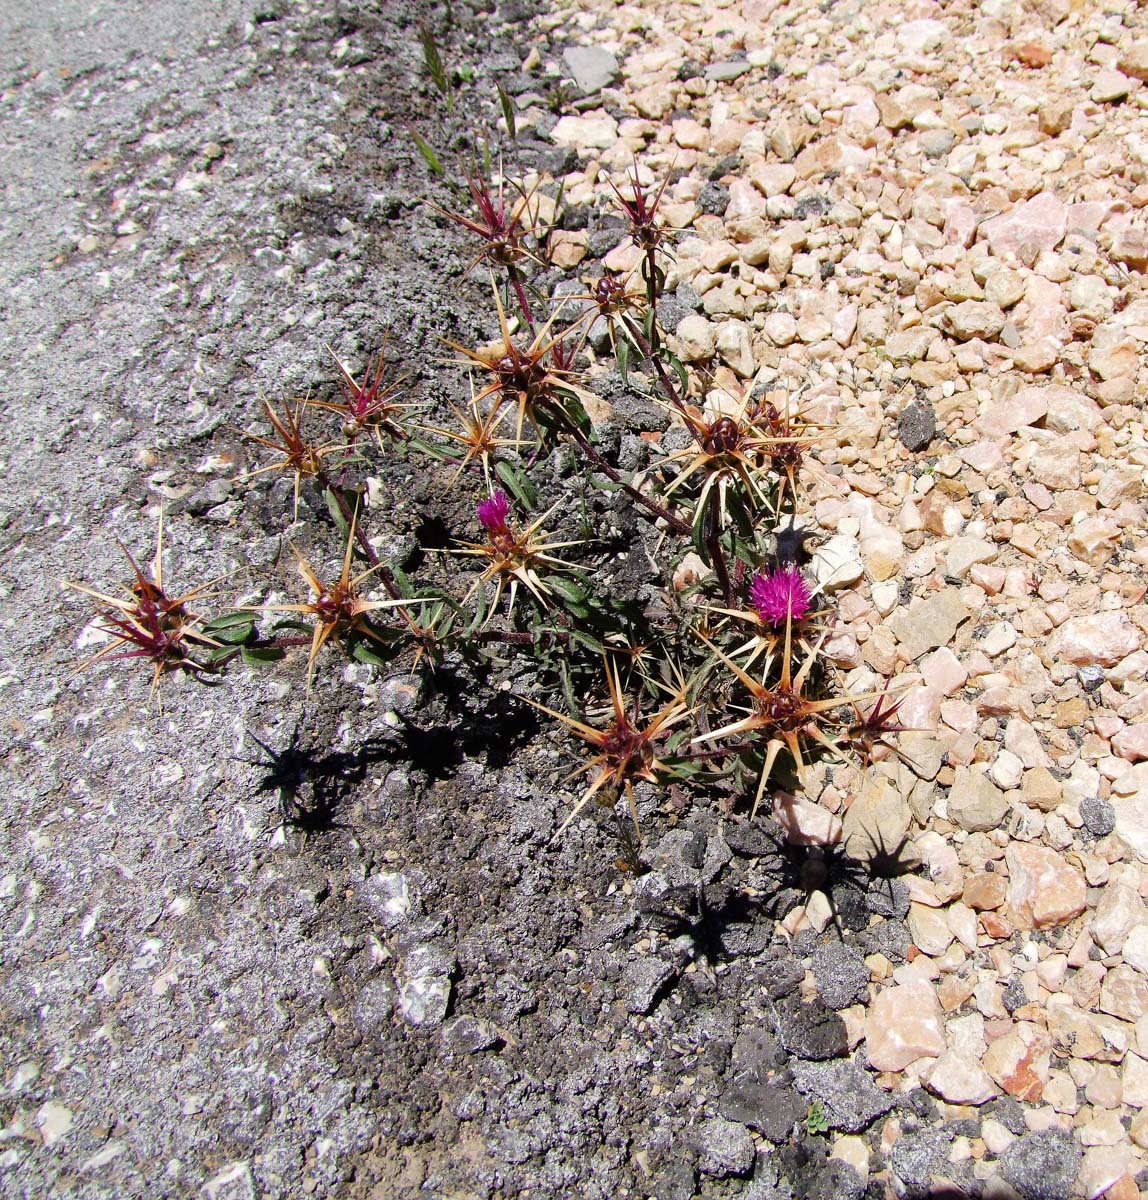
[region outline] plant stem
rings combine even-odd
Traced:
[[[536,640],[536,635],[529,632],[490,630],[481,630],[472,635],[475,640],[484,643],[502,643],[510,645],[533,645]],[[545,635],[564,645],[569,643],[569,636],[562,633],[555,632]]]
[[[655,516],[665,521],[679,534],[687,536],[690,532],[690,525],[667,508],[647,496],[632,484],[625,480],[621,474],[606,461],[581,431],[575,427],[570,427],[569,432],[589,459],[613,481],[618,484],[635,500]]]
[[[694,427],[678,389],[666,370],[664,363],[654,350],[642,331],[629,316],[622,316],[622,322],[638,349],[645,359],[652,363],[657,374],[664,394],[687,419],[687,423],[692,431]]]
[[[535,333],[535,323],[524,285],[522,274],[514,264],[507,264],[507,270],[508,276],[517,298],[520,309],[532,335]]]
[[[738,558],[735,563],[733,583],[734,591],[736,596],[740,596],[743,590],[747,568],[745,563],[742,559]]]
[[[692,750],[673,757],[683,760],[681,761],[697,762],[709,761],[738,754],[750,749],[750,743],[745,743],[740,745],[725,746],[706,750]]]
[[[656,314],[656,306],[658,298],[657,281],[656,247],[650,245],[645,248],[645,268],[644,272],[647,291],[647,299],[650,309]],[[656,318],[652,328],[652,336],[651,341],[656,351],[658,339]]]

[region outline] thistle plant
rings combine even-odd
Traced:
[[[262,402],[266,416],[276,436],[272,437],[244,432],[243,436],[281,456],[278,460],[257,468],[248,474],[249,479],[267,472],[282,470],[292,473],[294,480],[295,511],[297,515],[301,486],[305,480],[319,477],[323,471],[323,462],[326,457],[341,450],[340,444],[333,441],[319,443],[307,437],[304,432],[304,421],[308,403],[306,399],[287,400],[279,413],[265,397]]]
[[[342,433],[350,446],[367,431],[373,432],[383,446],[385,439],[400,441],[408,436],[404,423],[404,415],[412,405],[395,401],[394,396],[403,383],[402,379],[385,382],[386,363],[384,350],[380,350],[368,363],[362,384],[357,382],[349,370],[333,351],[329,351],[339,370],[342,399],[337,402],[316,402],[317,406],[335,412],[343,418]]]
[[[595,797],[603,797],[612,805],[620,789],[624,789],[636,836],[642,839],[633,788],[635,779],[658,785],[671,768],[658,757],[657,743],[664,740],[690,713],[685,685],[680,683],[666,704],[643,724],[640,713],[640,700],[635,700],[628,708],[616,663],[604,656],[610,706],[604,714],[606,724],[596,727],[527,698],[532,705],[560,721],[597,752],[572,774],[590,773],[590,783],[554,836],[559,837]]]
[[[634,279],[591,271],[560,300],[544,295],[549,238],[539,221],[544,185],[492,174],[464,168],[456,189],[471,206],[467,213],[436,209],[481,246],[475,259],[493,274],[487,345],[449,343],[470,395],[432,402],[405,378],[390,378],[380,351],[359,378],[336,357],[340,394],[332,400],[261,401],[268,432],[242,434],[271,458],[244,477],[253,490],[273,471],[293,476],[296,502],[306,481],[326,499],[327,543],[342,562],[333,579],[295,549],[295,569],[308,591],[304,599],[201,615],[211,584],[169,597],[163,586],[160,544],[150,577],[131,560],[136,579],[123,598],[72,584],[99,604],[98,626],[113,640],[96,659],[145,659],[157,680],[170,671],[218,678],[230,664],[282,660],[295,650],[308,691],[320,684],[328,644],[361,663],[457,673],[476,689],[511,665],[517,698],[562,724],[590,753],[568,779],[583,778],[556,837],[601,803],[625,805],[640,847],[636,785],[678,788],[696,802],[715,800],[754,819],[778,779],[800,785],[818,758],[851,755],[864,763],[896,749],[898,703],[887,689],[843,695],[822,650],[836,617],[806,573],[798,518],[822,429],[784,394],[751,382],[722,391],[708,375],[675,359],[658,319],[671,237],[659,212],[668,182],[643,186],[636,162],[623,185],[607,184],[640,253]],[[589,387],[587,329],[597,316],[605,319],[623,386],[665,414],[671,430],[643,429],[624,468],[618,446],[587,414],[603,402]],[[385,468],[399,454],[444,515],[447,537],[411,562],[391,561],[379,551],[404,522],[387,503]],[[454,96],[431,38],[423,40],[428,70],[445,97]],[[269,634],[255,631],[259,614],[272,617]]]
[[[500,455],[522,446],[521,438],[499,437],[499,430],[511,410],[494,402],[484,408],[472,387],[469,405],[464,410],[450,405],[456,421],[455,429],[428,425],[423,427],[423,431],[457,444],[457,452],[452,448],[446,452],[445,457],[458,463],[451,482],[456,483],[472,464],[480,464],[487,489],[492,489],[492,471]]]
[[[812,606],[811,591],[797,566],[783,566],[767,573],[759,573],[754,576],[749,589],[749,599],[760,621],[768,628],[774,631],[780,630],[808,616]]]
[[[574,569],[574,565],[555,556],[550,552],[576,545],[576,541],[555,541],[540,528],[553,511],[549,510],[520,531],[516,531],[509,520],[510,502],[505,493],[499,490],[478,505],[477,518],[487,535],[486,543],[467,543],[457,552],[486,559],[487,565],[464,599],[469,600],[489,582],[495,583],[495,595],[489,607],[491,616],[497,608],[504,592],[509,591],[508,614],[512,614],[519,586],[523,585],[540,605],[548,607],[553,590],[544,576],[555,571]]]
[[[521,443],[524,426],[529,421],[542,441],[586,420],[569,366],[562,368],[555,363],[554,352],[568,332],[552,333],[557,313],[542,327],[535,332],[526,346],[519,345],[511,333],[505,310],[495,290],[495,301],[501,337],[493,346],[480,350],[472,350],[452,342],[446,343],[464,356],[460,364],[483,369],[489,376],[486,386],[480,390],[474,402],[476,407],[490,399],[492,415],[508,405],[515,411],[515,436]]]
[[[340,575],[330,583],[324,581],[303,555],[295,550],[298,572],[312,592],[312,598],[304,603],[265,605],[258,611],[295,613],[311,617],[311,639],[307,662],[307,682],[309,690],[313,682],[318,656],[328,642],[333,641],[350,655],[356,643],[362,640],[382,647],[388,640],[372,623],[371,614],[408,603],[405,598],[382,600],[366,600],[359,595],[358,588],[367,579],[381,569],[379,563],[354,576],[351,569],[355,540],[356,513],[349,530]]]
[[[64,586],[97,600],[102,606],[98,612],[96,629],[111,639],[108,645],[75,668],[74,675],[101,660],[145,660],[153,666],[152,696],[156,696],[161,677],[176,671],[202,676],[216,670],[210,654],[223,644],[207,632],[205,619],[190,608],[191,604],[208,593],[216,581],[201,585],[177,596],[169,596],[165,590],[163,575],[163,525],[161,517],[150,577],[121,542],[120,547],[129,562],[134,578],[125,596],[114,596],[80,583],[66,582]]]
[[[630,225],[631,239],[642,253],[641,273],[647,289],[647,298],[650,308],[654,309],[665,284],[665,273],[658,263],[658,255],[670,235],[659,218],[658,210],[668,182],[668,177],[655,190],[647,191],[639,182],[636,163],[628,179],[629,195],[610,182],[616,201]]]

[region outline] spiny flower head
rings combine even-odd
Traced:
[[[99,613],[99,631],[113,639],[109,645],[75,669],[74,674],[99,660],[148,659],[154,666],[153,695],[163,674],[180,670],[199,676],[214,669],[209,660],[200,656],[197,651],[219,649],[220,643],[204,632],[205,619],[188,608],[192,601],[208,592],[216,580],[175,597],[165,591],[163,573],[163,523],[161,518],[150,578],[122,543],[121,547],[131,566],[134,578],[127,596],[117,597],[78,583],[64,583],[68,587],[92,597],[106,605]]]
[[[492,616],[505,587],[509,587],[511,613],[519,584],[523,584],[544,608],[550,591],[542,577],[542,572],[567,568],[572,565],[553,556],[550,551],[578,544],[572,541],[553,541],[540,527],[558,505],[552,507],[524,529],[516,530],[509,521],[510,501],[500,489],[477,506],[478,519],[488,536],[484,544],[466,543],[459,553],[485,557],[489,564],[467,594],[466,601],[490,579],[496,582],[496,594],[489,612]]]
[[[383,564],[377,563],[357,576],[352,574],[352,560],[355,543],[356,509],[350,524],[340,575],[334,582],[325,582],[310,563],[296,550],[298,571],[312,592],[312,599],[305,603],[270,605],[262,606],[262,611],[279,611],[300,613],[315,618],[308,661],[308,691],[312,685],[319,653],[328,640],[338,644],[347,652],[354,639],[359,638],[381,644],[385,641],[383,633],[372,626],[371,616],[375,611],[416,602],[405,598],[372,601],[359,598],[357,586],[381,569]]]
[[[763,622],[776,629],[783,627],[788,620],[798,621],[808,615],[811,609],[811,591],[797,567],[789,566],[775,569],[767,574],[758,573],[754,578],[749,589],[750,602]]]
[[[591,782],[554,836],[558,838],[597,794],[612,802],[618,788],[624,787],[630,812],[639,841],[641,837],[633,788],[635,779],[658,784],[666,764],[657,757],[655,742],[666,737],[673,727],[690,716],[692,712],[686,699],[686,685],[680,678],[667,704],[643,725],[637,699],[628,709],[617,666],[604,655],[611,704],[606,723],[600,728],[581,722],[528,698],[527,702],[561,721],[579,737],[598,752],[584,766],[577,768],[575,775],[588,768],[592,774]]]
[[[330,350],[340,372],[340,385],[344,399],[338,402],[318,402],[319,406],[338,412],[345,417],[343,435],[353,442],[367,427],[373,427],[380,439],[381,446],[383,433],[396,440],[406,440],[407,434],[402,425],[403,410],[410,406],[396,401],[393,397],[403,380],[389,382],[385,379],[386,369],[385,351],[381,350],[368,362],[363,382],[357,382],[345,364]]]
[[[484,529],[491,535],[504,535],[508,533],[507,519],[509,512],[509,501],[504,492],[498,490],[490,497],[479,503],[477,512],[478,518]]]
[[[630,223],[632,240],[643,251],[657,248],[667,235],[658,220],[658,210],[669,179],[667,177],[656,190],[646,191],[640,184],[636,165],[628,177],[632,195],[626,196],[612,181],[608,182],[615,195],[619,207]]]

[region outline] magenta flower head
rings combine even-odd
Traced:
[[[479,503],[477,512],[479,520],[486,531],[493,535],[508,533],[506,520],[509,512],[509,501],[505,493],[499,490],[494,495]]]
[[[790,566],[775,569],[766,575],[756,574],[749,589],[749,599],[762,621],[773,628],[783,627],[788,619],[799,620],[808,615],[811,609],[811,592],[797,567]]]

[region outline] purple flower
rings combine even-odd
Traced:
[[[509,499],[500,489],[494,495],[479,503],[477,512],[479,521],[489,534],[504,534],[508,532],[506,521],[509,511]]]
[[[773,628],[780,628],[786,624],[787,619],[799,620],[808,615],[811,609],[811,591],[796,566],[773,569],[768,575],[756,574],[749,589],[749,599],[762,621]]]

